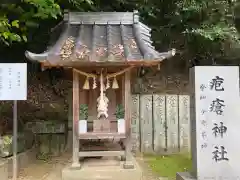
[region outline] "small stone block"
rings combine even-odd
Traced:
[[[93,123],[93,132],[101,132],[101,128],[102,126],[100,121],[98,120],[94,120]]]
[[[81,164],[79,163],[73,163],[70,167],[70,169],[75,170],[80,170],[81,168]]]
[[[191,173],[187,172],[178,172],[176,175],[176,180],[198,180],[192,176]]]
[[[93,123],[93,132],[110,132],[110,121],[108,120],[94,120]]]
[[[103,132],[110,132],[110,121],[108,120],[103,120],[102,124],[102,128]]]
[[[123,168],[126,169],[134,169],[134,164],[130,161],[126,161],[125,163],[124,161]]]

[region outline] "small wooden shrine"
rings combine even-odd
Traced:
[[[131,130],[131,75],[136,67],[147,66],[158,66],[163,60],[174,56],[175,51],[171,50],[167,52],[160,53],[155,50],[150,39],[150,28],[140,22],[138,12],[88,12],[84,13],[76,12],[66,12],[64,15],[64,24],[65,28],[63,32],[56,43],[44,52],[40,54],[36,54],[26,50],[26,57],[30,60],[39,62],[44,66],[49,67],[59,66],[72,69],[73,77],[73,152],[72,167],[80,167],[79,157],[104,156],[121,156],[125,163],[124,168],[133,168],[130,157],[131,145],[131,138],[130,134]],[[94,149],[84,149],[82,143],[91,140],[111,140],[116,138],[120,143],[120,148],[114,150],[109,148],[104,150]]]

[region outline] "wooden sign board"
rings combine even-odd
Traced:
[[[0,100],[27,100],[27,64],[25,63],[0,63]]]

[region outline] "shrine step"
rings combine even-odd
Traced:
[[[123,149],[123,148],[120,144],[119,142],[109,141],[92,142],[91,141],[89,142],[83,142],[83,140],[79,142],[81,143],[80,147],[80,150],[78,151],[119,151]]]
[[[106,156],[110,157],[119,156],[124,156],[125,152],[126,151],[80,151],[79,153],[79,157],[103,157],[101,156],[108,157]]]
[[[105,158],[101,159],[90,159],[82,162],[80,168],[72,168],[69,166],[64,168],[62,172],[62,180],[124,180],[128,179],[135,180],[142,180],[142,170],[141,168],[136,161],[134,157],[133,159],[134,169],[124,169],[123,164],[125,162],[121,162],[117,159],[111,158],[107,158],[107,156],[105,160]]]
[[[107,133],[103,132],[86,132],[88,133],[83,133],[79,134],[79,139],[116,139],[114,138],[118,139],[122,139],[126,138],[126,135],[124,134],[112,132]]]
[[[82,166],[82,168],[91,167],[96,167],[103,166],[101,167],[105,166],[112,167],[114,166],[119,167],[121,164],[122,163],[119,158],[115,157],[103,157],[99,158],[95,157],[89,157],[87,158],[86,158],[81,161],[80,162]]]

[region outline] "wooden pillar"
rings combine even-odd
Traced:
[[[125,146],[125,155],[126,159],[124,163],[124,168],[126,169],[130,169],[134,168],[134,166],[132,162],[131,147],[131,81],[131,72],[130,70],[125,73],[124,84],[124,101],[125,115],[124,120],[125,118],[126,137],[124,144]]]
[[[73,70],[73,105],[73,146],[72,163],[72,167],[76,168],[80,167],[79,156],[79,145],[78,130],[79,112],[79,77],[78,73]]]
[[[68,93],[68,98],[67,96],[68,100],[68,122],[67,129],[68,127],[68,132],[67,149],[68,151],[72,151],[73,145],[73,101],[72,103],[73,96],[72,98],[73,93],[71,92],[73,92],[72,88],[71,88]]]

